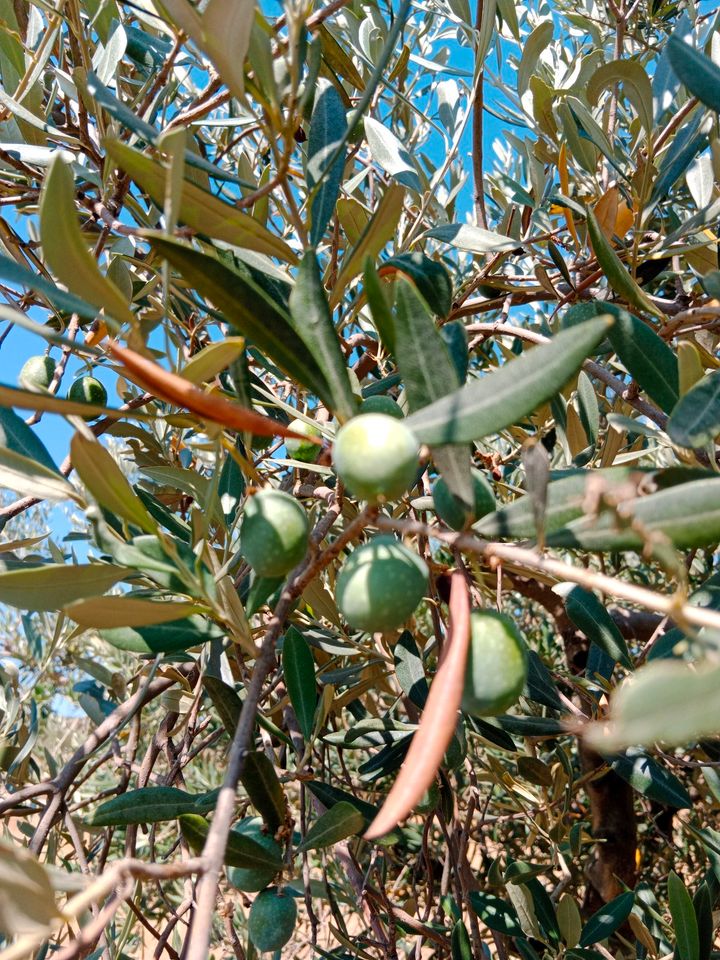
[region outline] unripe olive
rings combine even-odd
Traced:
[[[21,387],[34,392],[42,392],[47,390],[53,378],[56,368],[56,362],[48,355],[37,355],[29,358],[21,368],[18,378],[18,382]]]
[[[288,437],[285,441],[285,445],[289,458],[309,463],[315,462],[321,448],[315,443]],[[322,433],[316,426],[299,419],[295,419],[288,424],[289,429],[304,436],[320,438]]]
[[[342,567],[336,581],[336,599],[339,610],[352,627],[368,632],[382,632],[394,630],[407,620],[419,604],[427,589],[428,568],[419,555],[406,547],[393,536],[384,535],[376,537],[353,552]]]
[[[419,446],[415,436],[404,423],[386,414],[371,413],[359,415],[344,424],[338,432],[333,448],[333,464],[336,472],[349,491],[357,497],[372,503],[399,498],[412,484],[417,474]]]
[[[524,638],[511,618],[502,613],[486,610],[473,610],[471,614],[471,639],[466,670],[462,703],[462,709],[475,716],[493,716],[502,713],[518,701],[527,679],[528,661],[527,648]]]
[[[76,379],[72,384],[68,393],[68,399],[74,402],[104,407],[107,403],[107,392],[104,386],[99,380],[94,377],[87,375]],[[90,414],[83,419],[91,420],[98,416],[95,414]]]
[[[378,413],[385,414],[399,419],[403,419],[404,415],[402,410],[398,403],[391,397],[384,395],[376,395],[363,400],[359,409],[359,414]]]
[[[264,577],[276,577],[285,575],[304,558],[308,544],[308,523],[306,514],[301,505],[290,495],[281,491],[268,489],[251,496],[246,502],[240,528],[240,546],[242,554],[258,575]]]
[[[261,890],[274,880],[276,872],[275,867],[271,865],[250,868],[232,867],[227,868],[228,881],[236,889],[247,892],[256,892]],[[248,837],[267,850],[270,859],[276,863],[282,861],[282,849],[272,836],[262,832],[262,820],[256,816],[241,820],[231,831]]]
[[[259,952],[273,952],[280,949],[290,940],[295,927],[297,912],[295,901],[293,897],[275,887],[269,887],[258,894],[251,907],[248,919],[248,936]]]
[[[483,517],[496,509],[496,503],[492,487],[481,471],[474,469],[471,471],[474,502],[473,508],[469,511],[465,509],[464,505],[451,491],[443,478],[439,478],[433,486],[433,497],[436,513],[449,527],[455,530],[460,530]]]

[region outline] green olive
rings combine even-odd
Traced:
[[[56,362],[48,355],[37,355],[29,358],[21,368],[18,378],[18,382],[21,387],[34,392],[45,392],[49,387],[56,370]]]
[[[494,716],[505,712],[516,703],[522,692],[527,678],[528,662],[527,648],[524,638],[511,618],[499,612],[484,610],[473,610],[471,614],[471,640],[466,670],[462,703],[462,709],[474,716]]]
[[[292,438],[287,438],[284,443],[289,457],[302,462],[314,463],[321,449],[319,445],[311,441]],[[321,438],[321,432],[315,425],[299,419],[295,419],[288,424],[288,429],[308,437]]]
[[[396,401],[391,397],[384,395],[376,395],[363,400],[359,409],[359,414],[380,413],[388,415],[398,419],[403,419],[404,415],[402,410]]]
[[[418,554],[410,550],[392,536],[378,536],[353,552],[342,567],[336,581],[336,599],[339,610],[352,627],[368,632],[382,632],[394,630],[408,619],[421,601],[427,589],[428,568]]]
[[[248,936],[259,952],[273,952],[280,949],[290,940],[295,927],[297,912],[295,901],[293,897],[275,887],[269,887],[258,894],[251,907],[248,919]]]
[[[108,398],[107,392],[104,386],[99,380],[94,377],[87,375],[76,379],[72,384],[68,393],[68,399],[74,402],[101,407],[106,407]],[[96,414],[90,414],[83,419],[90,420],[95,419]]]
[[[333,449],[333,464],[337,474],[352,494],[371,503],[396,499],[406,492],[415,479],[418,467],[419,445],[414,435],[404,423],[386,414],[378,413],[369,413],[357,416],[342,426],[336,437]]]
[[[245,505],[240,528],[240,547],[242,554],[260,577],[276,577],[283,576],[295,567],[306,555],[308,543],[308,523],[306,513],[300,504],[289,494],[280,491],[267,489],[249,497]]]

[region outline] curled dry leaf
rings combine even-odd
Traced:
[[[200,417],[234,430],[251,432],[257,435],[289,437],[320,444],[320,440],[296,433],[275,420],[252,411],[224,398],[207,393],[190,383],[184,378],[165,370],[157,364],[115,341],[109,341],[108,346],[109,353],[124,366],[124,372],[129,380],[161,399],[179,406]]]
[[[462,696],[470,633],[470,603],[467,582],[462,572],[456,570],[451,577],[450,610],[450,623],[440,663],[431,687],[418,729],[413,739],[403,766],[384,804],[364,835],[366,839],[376,839],[387,833],[411,812],[433,781],[457,726],[457,718]]]

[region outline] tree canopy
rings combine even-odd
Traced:
[[[477,0],[286,0],[284,7],[245,0],[0,0],[0,682],[0,958],[253,957],[280,951],[328,960],[653,957],[711,960],[720,899],[720,658],[720,521],[719,16],[710,4],[652,0]]]

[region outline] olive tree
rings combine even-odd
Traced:
[[[720,530],[717,220],[720,213],[718,15],[706,5],[644,0],[479,0],[475,10],[464,0],[287,0],[283,12],[245,0],[0,0],[0,358],[1,603],[3,624],[1,724],[0,957],[251,957],[283,950],[327,958],[573,958],[670,956],[690,960],[712,957],[720,886],[720,834],[711,823],[720,798],[720,582],[713,563]]]

